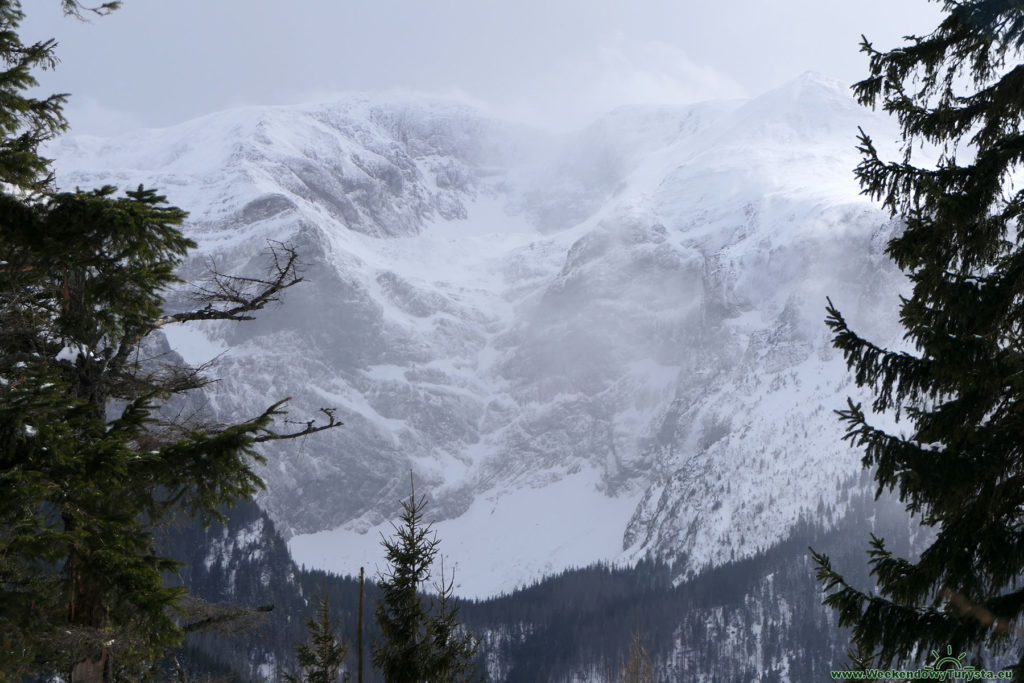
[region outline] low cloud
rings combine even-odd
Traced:
[[[683,105],[706,100],[742,98],[749,95],[741,85],[720,70],[696,61],[681,48],[660,41],[638,41],[618,32],[595,46],[591,52],[574,56],[554,65],[548,73],[540,76],[534,85],[521,91],[516,99],[505,103],[505,107],[512,115],[547,123],[559,128],[569,128],[583,125],[615,107],[634,105]]]
[[[76,135],[84,135],[111,136],[142,127],[142,122],[135,116],[127,112],[106,106],[93,98],[85,96],[73,96],[69,100],[64,110],[65,117],[69,124],[69,132]]]

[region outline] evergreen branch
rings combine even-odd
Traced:
[[[836,611],[839,626],[853,628],[853,642],[860,653],[873,653],[872,658],[884,668],[916,651],[920,641],[949,643],[956,641],[952,636],[959,622],[951,620],[949,616],[934,609],[903,605],[881,597],[869,595],[849,585],[843,577],[833,569],[829,557],[810,548],[810,553],[816,565],[817,579],[826,595],[822,603]]]
[[[927,361],[904,352],[896,353],[873,344],[850,330],[843,316],[833,304],[830,298],[826,298],[827,303],[825,324],[833,331],[833,346],[843,352],[848,368],[853,369],[855,382],[859,386],[870,386],[877,392],[872,407],[877,413],[896,408],[898,420],[901,399],[929,387],[928,383]]]
[[[943,19],[929,35],[907,36],[902,46],[881,53],[864,37],[860,49],[868,56],[869,76],[852,87],[859,101],[896,117],[902,132],[902,160],[883,161],[869,136],[860,129],[857,175],[863,193],[903,220],[906,228],[886,245],[886,253],[914,284],[912,294],[901,301],[900,320],[920,357],[890,352],[856,335],[829,302],[827,323],[859,387],[871,387],[875,412],[905,412],[914,430],[907,436],[894,436],[869,425],[859,403],[838,412],[848,427],[844,438],[863,449],[865,465],[874,467],[878,490],[898,488],[901,502],[937,533],[915,562],[891,555],[881,538],[872,538],[869,563],[878,595],[868,595],[849,586],[822,555],[815,554],[819,579],[829,594],[824,601],[838,612],[840,624],[852,626],[857,652],[886,663],[902,658],[920,658],[928,645],[999,652],[1009,647],[1012,619],[1024,612],[1024,590],[998,595],[1020,583],[1024,547],[1021,395],[1024,390],[1024,264],[1020,220],[1024,213],[1024,191],[1011,192],[1016,171],[1024,164],[1024,63],[1024,3],[1020,0],[942,0]],[[938,163],[911,164],[913,151],[929,144],[939,148]],[[956,158],[963,146],[967,163]],[[1024,673],[1024,658],[1016,669]]]
[[[28,363],[38,360],[38,354],[30,352],[15,352],[0,356],[0,368],[10,369],[21,363]]]
[[[976,620],[980,625],[987,629],[992,628],[996,631],[1004,633],[1014,632],[1019,636],[1024,636],[1024,628],[1017,626],[1010,620],[997,616],[984,606],[972,602],[963,595],[948,589],[944,589],[941,594],[956,610],[959,616]]]

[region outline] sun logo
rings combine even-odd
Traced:
[[[974,666],[964,666],[963,663],[967,657],[967,652],[962,652],[956,657],[952,657],[952,646],[947,646],[947,651],[945,656],[941,656],[939,652],[935,650],[931,653],[935,659],[934,663],[930,665],[925,665],[923,668],[927,670],[964,670],[962,671],[974,670]]]

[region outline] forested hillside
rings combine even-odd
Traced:
[[[810,544],[854,569],[865,566],[863,548],[870,532],[886,536],[900,551],[910,551],[911,529],[900,506],[884,500],[877,504],[857,480],[845,485],[843,518],[831,521],[832,511],[822,508],[820,522],[800,524],[785,542],[751,557],[709,569],[673,587],[668,566],[643,561],[633,569],[596,566],[571,570],[500,598],[463,602],[460,617],[465,628],[483,639],[480,664],[490,681],[529,683],[583,681],[615,681],[629,651],[632,631],[638,627],[655,663],[659,680],[774,681],[820,681],[832,668],[845,668],[849,634],[837,628],[832,613],[821,605],[822,596],[808,550]],[[188,562],[181,578],[203,597],[248,606],[275,604],[259,626],[230,637],[206,634],[191,637],[184,660],[194,673],[213,670],[213,661],[233,671],[244,681],[294,667],[294,643],[306,638],[302,621],[316,610],[315,596],[326,587],[336,616],[351,647],[355,643],[359,581],[294,567],[269,518],[251,504],[232,511],[229,524],[204,531],[187,525],[169,529],[164,543]],[[378,594],[370,580],[366,581],[365,641],[378,636],[371,614]],[[865,570],[848,578],[862,586],[870,585]],[[348,671],[355,671],[355,646],[348,658]],[[367,682],[378,680],[367,663]]]

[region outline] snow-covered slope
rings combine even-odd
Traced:
[[[164,130],[141,131],[113,139],[67,138],[52,149],[63,186],[154,184],[192,215],[186,231],[201,244],[182,272],[197,280],[212,261],[221,271],[254,272],[261,268],[268,239],[291,243],[301,252],[306,282],[288,292],[284,304],[249,324],[168,330],[170,342],[194,363],[221,353],[209,407],[226,418],[247,416],[288,395],[293,418],[304,420],[322,406],[336,407],[346,427],[267,450],[265,506],[286,534],[298,562],[349,572],[380,563],[379,531],[387,532],[413,471],[466,595],[495,593],[567,566],[652,555],[680,560],[680,572],[752,552],[781,538],[800,515],[836,501],[839,483],[859,469],[859,457],[838,441],[841,429],[832,412],[853,389],[823,325],[826,295],[861,329],[884,343],[897,338],[894,289],[902,283],[881,252],[895,225],[860,197],[853,176],[856,126],[891,135],[891,124],[854,104],[841,85],[811,73],[753,100],[615,111],[575,135],[557,138],[450,103],[353,97],[325,104],[227,111]]]

